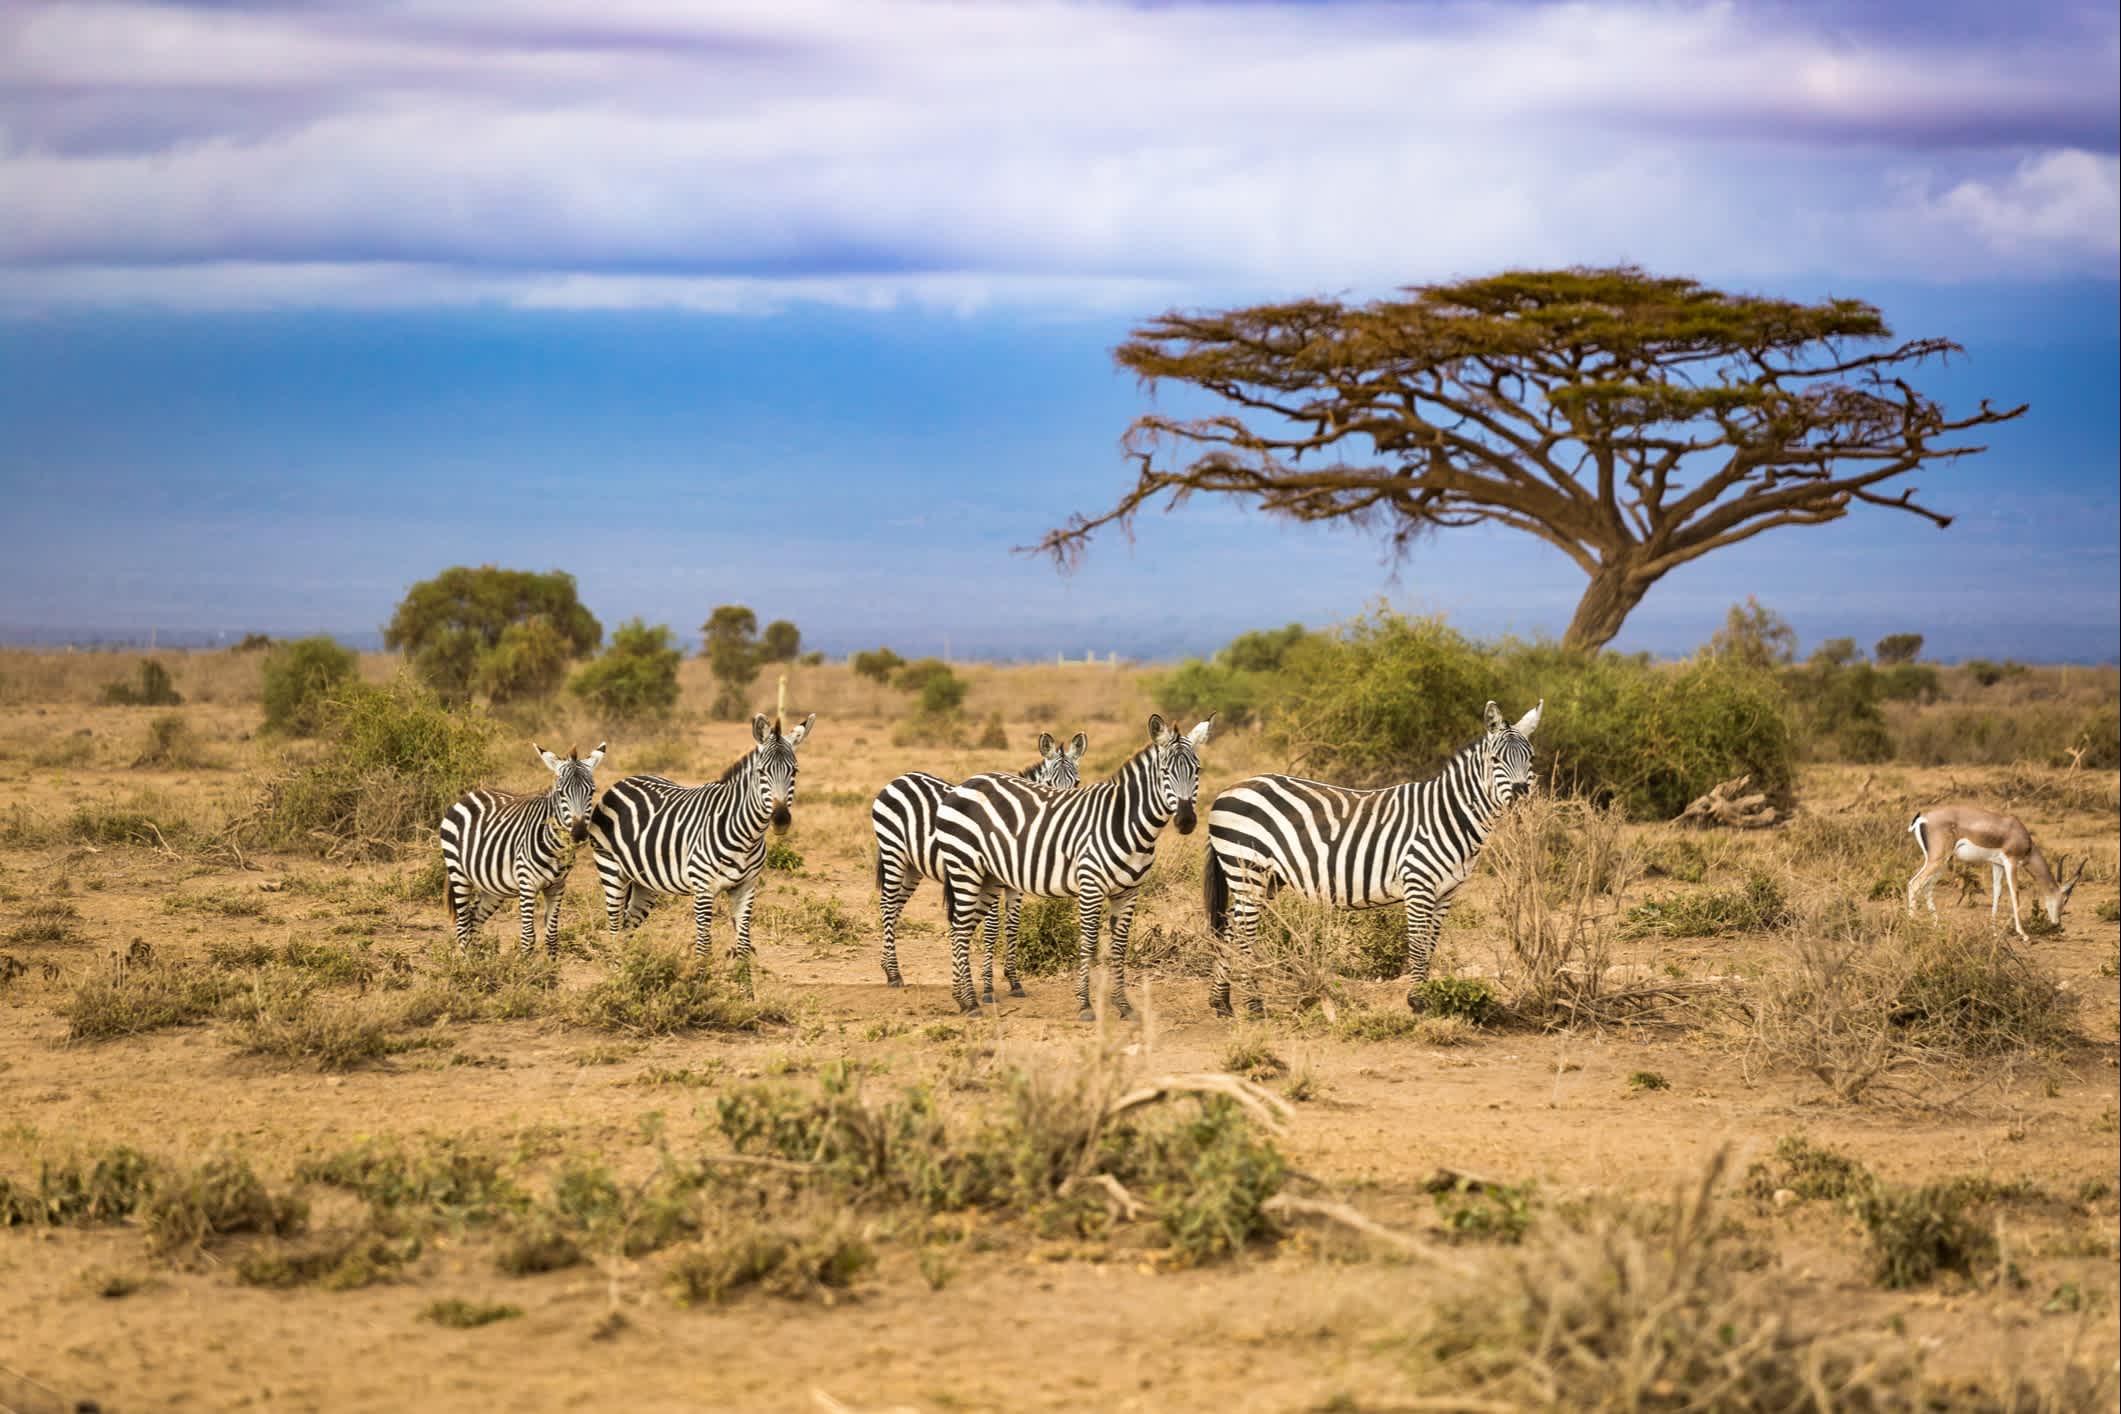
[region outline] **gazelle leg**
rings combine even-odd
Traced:
[[[2020,917],[2019,902],[2015,884],[2015,870],[2007,858],[2002,866],[2005,882],[2008,887],[2012,908],[2013,928],[2019,938],[2029,940],[2023,929]]]
[[[1991,864],[1991,913],[1992,919],[1997,915],[2003,890],[2003,871],[2001,865]]]

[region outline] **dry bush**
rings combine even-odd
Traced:
[[[735,983],[715,973],[707,962],[630,938],[609,960],[609,975],[576,997],[568,1010],[569,1019],[594,1029],[640,1035],[659,1035],[690,1031],[752,1031],[790,1019],[785,1007],[738,994]]]
[[[446,809],[466,790],[486,782],[492,772],[496,723],[481,714],[451,710],[423,690],[402,679],[383,689],[358,685],[327,708],[324,751],[270,779],[252,811],[231,823],[230,832],[242,842],[281,848],[310,847],[330,856],[389,858],[407,840],[434,829]]]
[[[217,764],[206,750],[202,741],[183,715],[175,712],[154,717],[148,725],[140,753],[131,763],[133,767],[166,770],[191,770],[208,768]]]
[[[300,1232],[307,1222],[307,1204],[297,1196],[273,1193],[257,1177],[245,1158],[217,1153],[189,1171],[159,1178],[144,1210],[151,1248],[162,1254],[194,1253],[219,1237],[237,1233],[283,1235]]]
[[[2017,951],[1987,920],[1911,920],[1898,908],[1865,912],[1843,902],[1804,911],[1786,933],[1788,964],[1770,973],[1747,999],[1750,1054],[1769,1067],[1812,1073],[1839,1100],[1854,1101],[1872,1092],[1915,1095],[1936,1063],[2021,1053],[2054,1053],[2075,1044],[2075,1000],[2047,972]]]
[[[1520,1020],[1547,1027],[1608,1024],[1650,1016],[1697,988],[1677,984],[1612,978],[1612,942],[1637,862],[1620,811],[1579,798],[1537,795],[1519,804],[1490,837],[1483,854],[1496,879],[1496,908],[1509,951],[1498,955],[1496,979],[1509,1013]]]
[[[1413,1339],[1427,1404],[1436,1407],[1634,1411],[1735,1410],[1786,1411],[1912,1411],[1948,1407],[1990,1411],[2092,1408],[2111,1398],[2109,1380],[2075,1365],[2037,1387],[2006,1379],[1944,1390],[1925,1377],[1914,1345],[1886,1335],[1839,1330],[1807,1318],[1803,1296],[1772,1273],[1747,1274],[1720,1234],[1711,1197],[1724,1168],[1720,1155],[1695,1186],[1663,1212],[1598,1210],[1578,1226],[1550,1225],[1503,1264],[1461,1278],[1460,1288],[1422,1304],[1427,1320]]]

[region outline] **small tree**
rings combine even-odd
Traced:
[[[604,654],[580,670],[569,684],[572,691],[600,712],[613,719],[626,720],[665,714],[675,705],[679,694],[677,673],[681,655],[669,625],[648,626],[637,617],[615,628]]]
[[[969,690],[969,684],[959,678],[943,659],[925,658],[905,665],[896,675],[894,685],[901,690],[915,694],[920,712],[933,716],[946,716],[957,712]]]
[[[800,656],[801,634],[797,626],[788,620],[775,620],[766,626],[759,639],[759,656],[763,662],[793,662]]]
[[[761,664],[756,636],[758,626],[755,612],[743,605],[725,605],[716,607],[701,628],[703,643],[702,652],[721,690],[714,707],[717,717],[734,720],[747,712],[745,693],[759,673]]]
[[[906,661],[887,646],[875,650],[857,652],[852,659],[852,666],[857,675],[869,678],[879,683],[888,683]]]
[[[1794,659],[1797,634],[1784,619],[1749,595],[1744,606],[1734,605],[1729,611],[1725,626],[1712,636],[1709,647],[1713,655],[1733,659],[1745,667],[1765,669],[1787,665]]]
[[[328,636],[318,635],[274,645],[268,649],[262,665],[262,697],[267,729],[305,736],[316,734],[325,724],[327,704],[357,675],[358,657]]]
[[[1811,662],[1816,666],[1842,668],[1861,662],[1862,654],[1852,637],[1838,637],[1826,640],[1812,653]]]
[[[1924,636],[1917,633],[1899,633],[1884,636],[1875,644],[1874,655],[1880,665],[1889,666],[1914,662],[1919,657],[1924,641]]]
[[[1114,357],[1152,389],[1166,380],[1202,389],[1226,405],[1207,417],[1139,416],[1124,438],[1138,478],[1113,507],[1046,533],[1038,548],[1069,563],[1101,526],[1128,526],[1143,506],[1164,494],[1172,507],[1198,492],[1237,496],[1279,516],[1377,528],[1398,552],[1431,530],[1493,522],[1534,535],[1567,555],[1590,579],[1562,643],[1582,650],[1604,646],[1658,579],[1683,564],[1771,529],[1833,522],[1861,505],[1898,509],[1946,526],[1951,520],[1887,483],[1983,451],[1958,435],[2023,413],[1989,405],[1956,418],[1909,381],[1924,366],[1961,350],[1943,337],[1896,343],[1876,307],[1846,298],[1811,304],[1727,292],[1621,267],[1525,271],[1420,287],[1360,306],[1310,298],[1221,311],[1170,311],[1137,328]]]
[[[568,660],[593,651],[603,638],[600,623],[579,603],[574,577],[560,570],[543,573],[487,567],[457,567],[410,587],[384,631],[385,646],[407,652],[413,671],[447,702],[460,703],[482,690],[495,702],[549,694],[560,684]]]
[[[182,703],[183,697],[174,690],[172,676],[156,658],[143,658],[137,666],[137,685],[118,683],[108,684],[104,690],[104,701],[116,705],[174,706]]]

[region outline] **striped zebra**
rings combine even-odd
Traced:
[[[573,748],[565,760],[531,743],[555,778],[551,791],[530,796],[479,788],[467,793],[448,809],[438,829],[458,947],[467,947],[480,924],[512,896],[520,902],[521,950],[526,955],[535,950],[538,894],[542,891],[547,899],[546,944],[548,955],[556,957],[559,916],[575,845],[586,837],[595,794],[593,773],[607,746],[601,742],[585,761]]]
[[[814,713],[785,735],[780,721],[757,714],[753,720],[754,749],[736,761],[713,783],[687,788],[655,775],[629,776],[609,787],[591,818],[589,832],[602,885],[608,929],[612,935],[640,923],[661,895],[691,895],[693,902],[695,956],[707,957],[715,896],[724,891],[732,892],[738,974],[748,977],[753,951],[750,939],[751,908],[764,865],[766,827],[784,830],[790,822],[797,770],[796,750],[814,724]]]
[[[936,846],[935,815],[954,783],[924,773],[910,772],[893,779],[876,796],[871,809],[876,849],[875,877],[879,893],[883,933],[882,967],[889,987],[904,985],[897,962],[895,933],[902,911],[923,878],[941,878],[941,862]],[[1025,996],[1016,965],[1016,948],[1022,896],[1012,891],[1006,895],[1003,912],[986,916],[982,1001],[994,1002],[993,971],[998,934],[1006,930],[1004,968],[1010,996]],[[1087,748],[1087,736],[1078,732],[1063,749],[1050,733],[1041,733],[1038,743],[1041,759],[1017,773],[1024,780],[1055,789],[1073,789],[1079,781],[1079,760]]]
[[[969,964],[970,934],[979,915],[995,906],[1004,891],[1076,898],[1080,933],[1076,994],[1082,1019],[1093,1019],[1089,987],[1101,916],[1110,910],[1113,1005],[1120,1017],[1131,1015],[1125,994],[1125,947],[1138,890],[1154,860],[1157,839],[1165,823],[1175,821],[1182,835],[1194,829],[1200,747],[1209,735],[1212,716],[1182,735],[1156,715],[1149,717],[1149,742],[1107,780],[1064,793],[1011,776],[978,776],[953,789],[939,810],[937,828],[952,941],[953,995],[962,1012],[977,1012]]]
[[[1425,979],[1443,919],[1492,830],[1507,809],[1533,789],[1532,745],[1543,702],[1511,726],[1492,700],[1484,708],[1485,733],[1455,755],[1436,778],[1374,790],[1357,790],[1281,775],[1263,775],[1239,782],[1216,796],[1209,812],[1209,849],[1204,865],[1204,889],[1210,926],[1219,938],[1235,937],[1248,973],[1260,908],[1281,887],[1340,908],[1365,909],[1400,903],[1406,919],[1406,972],[1416,989]],[[1231,1015],[1228,958],[1218,954],[1210,1003],[1218,1014]],[[1263,1010],[1255,994],[1248,1003],[1254,1015]],[[1408,1003],[1420,1009],[1413,988]]]

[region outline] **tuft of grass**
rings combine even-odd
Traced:
[[[1478,1183],[1460,1177],[1431,1190],[1438,1217],[1453,1242],[1483,1241],[1514,1245],[1520,1242],[1533,1223],[1536,1188],[1532,1183],[1512,1184]]]
[[[1745,1181],[1746,1191],[1756,1199],[1769,1200],[1777,1191],[1787,1189],[1803,1199],[1851,1200],[1868,1192],[1875,1181],[1867,1168],[1858,1161],[1830,1148],[1814,1144],[1802,1135],[1787,1135],[1777,1142],[1772,1163],[1761,1161],[1749,1166]]]
[[[474,1139],[437,1135],[412,1146],[394,1138],[376,1137],[328,1155],[303,1161],[295,1171],[299,1180],[335,1187],[365,1200],[378,1224],[423,1231],[438,1227],[450,1230],[493,1225],[528,1208],[528,1199],[507,1174],[503,1156]]]
[[[239,989],[239,983],[217,969],[192,962],[148,963],[116,967],[107,974],[90,976],[78,984],[60,1011],[68,1022],[68,1042],[94,1042],[204,1021],[215,1014]]]
[[[1947,1181],[1910,1188],[1875,1184],[1851,1199],[1851,1208],[1868,1234],[1873,1280],[1886,1288],[1899,1289],[1929,1284],[1943,1273],[1956,1273],[1971,1279],[1993,1271],[2000,1258],[1994,1229],[1977,1215],[1976,1201],[1963,1185]]]
[[[1503,1008],[1491,984],[1481,978],[1445,976],[1428,978],[1410,994],[1410,1006],[1415,1012],[1441,1017],[1456,1017],[1474,1026],[1489,1024],[1502,1018]]]
[[[1263,1032],[1252,1032],[1235,1036],[1222,1059],[1222,1069],[1258,1083],[1266,1083],[1287,1072],[1289,1066],[1273,1049],[1269,1037]]]
[[[2098,904],[2094,914],[2099,921],[2110,923],[2121,922],[2121,900],[2113,899],[2105,899]]]
[[[1650,1092],[1668,1090],[1671,1082],[1662,1073],[1648,1070],[1639,1070],[1630,1074],[1627,1082],[1630,1088],[1637,1091]]]
[[[334,1072],[350,1070],[411,1049],[421,1043],[402,1034],[407,1018],[402,1004],[380,1003],[364,998],[326,997],[297,980],[284,982],[275,979],[286,974],[262,972],[254,976],[250,992],[243,999],[247,1012],[234,1026],[231,1039],[243,1053],[310,1063],[319,1071]]]
[[[1074,900],[1069,898],[1026,897],[1023,901],[1018,934],[1017,958],[1019,970],[1024,976],[1043,977],[1072,973],[1077,965],[1080,934],[1078,909]]]
[[[609,975],[579,995],[570,1010],[571,1020],[594,1029],[640,1035],[656,1035],[690,1031],[752,1031],[790,1019],[784,1008],[737,995],[728,982],[714,975],[705,962],[632,940],[613,959]]]
[[[567,1269],[586,1260],[575,1240],[558,1229],[548,1219],[536,1221],[510,1235],[496,1248],[495,1267],[505,1275],[521,1277]]]
[[[306,1245],[276,1244],[247,1253],[237,1262],[237,1278],[246,1285],[277,1289],[314,1286],[331,1291],[353,1290],[386,1281],[420,1255],[421,1245],[417,1238],[394,1239],[378,1232],[341,1235]]]
[[[0,1226],[99,1226],[123,1221],[138,1212],[151,1197],[157,1168],[145,1154],[126,1146],[117,1146],[92,1156],[78,1156],[42,1164],[35,1185],[0,1176]]]
[[[476,1303],[457,1298],[448,1298],[433,1302],[422,1311],[420,1318],[451,1329],[472,1329],[502,1321],[521,1317],[524,1313],[520,1307],[506,1303]]]
[[[1624,920],[1632,935],[1688,938],[1767,931],[1787,925],[1794,916],[1782,884],[1764,873],[1751,873],[1741,889],[1709,891],[1650,900],[1629,909]]]
[[[70,902],[59,900],[28,905],[20,912],[20,920],[0,940],[10,944],[28,946],[81,946],[89,941],[79,928],[81,917],[78,909]]]
[[[672,1265],[668,1280],[672,1295],[679,1305],[723,1304],[736,1293],[755,1286],[787,1299],[821,1299],[829,1304],[875,1263],[875,1253],[868,1243],[838,1223],[809,1231],[782,1227],[746,1230],[722,1242],[685,1253]]]
[[[158,1177],[144,1212],[151,1249],[163,1254],[196,1252],[218,1238],[238,1232],[282,1236],[301,1232],[307,1223],[307,1204],[297,1196],[270,1192],[242,1157],[226,1153],[213,1155],[189,1171]]]
[[[793,873],[801,870],[804,862],[803,855],[781,839],[768,839],[766,849],[765,868],[772,871]]]
[[[194,770],[207,768],[214,764],[196,732],[181,714],[171,713],[153,718],[148,725],[140,753],[132,763],[132,767],[165,770]]]

